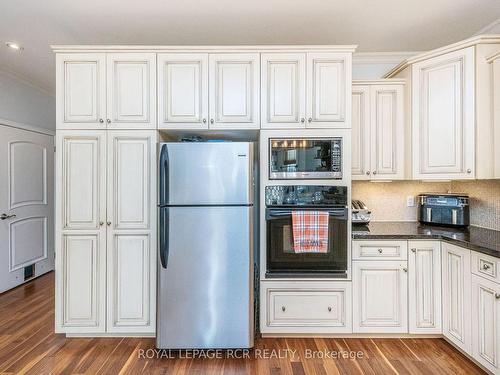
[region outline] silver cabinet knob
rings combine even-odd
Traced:
[[[500,299],[500,293],[496,293],[495,296],[496,299]]]
[[[471,169],[467,169],[466,173],[467,172],[469,174],[472,172]]]
[[[281,308],[284,313],[286,309],[285,306],[281,306],[283,307]]]
[[[214,119],[210,119],[210,123],[213,124],[214,124]]]
[[[2,213],[0,217],[1,220],[4,220],[15,217],[17,216],[14,214],[8,214]]]
[[[378,173],[375,171],[372,172],[374,176],[375,175]]]
[[[490,267],[491,266],[487,264],[483,264],[483,270],[488,270]]]
[[[414,253],[416,253],[416,248],[413,248],[410,250]]]
[[[370,173],[372,172],[368,171],[367,170],[366,175],[370,175]]]
[[[107,221],[107,225],[110,226],[111,225],[111,221]]]
[[[301,118],[300,121],[301,123],[305,123],[305,118]]]
[[[408,269],[407,268],[403,268],[403,270],[406,274],[408,271]]]
[[[205,124],[207,122],[206,118],[203,118],[202,122]]]
[[[112,120],[108,119],[105,121],[109,124],[112,122],[110,121]]]
[[[378,250],[379,253],[382,253],[383,251],[380,247]]]
[[[99,223],[100,226],[103,226],[104,224],[103,220],[102,222],[101,220]]]
[[[312,118],[310,116],[308,119],[309,124],[310,123],[312,122]]]
[[[328,309],[329,313],[330,312],[332,311],[332,307],[329,306]]]
[[[101,119],[99,119],[99,123],[102,123],[100,124],[104,123],[104,121],[101,117]]]

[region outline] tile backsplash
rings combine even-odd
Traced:
[[[415,198],[415,207],[407,207],[407,197],[411,196],[415,197],[419,194],[432,192],[441,193],[451,192],[456,193],[467,193],[470,197],[470,215],[471,225],[500,230],[500,180],[477,180],[473,181],[430,182],[414,181],[373,182],[365,181],[352,181],[352,198],[364,201],[372,213],[372,221],[417,221],[417,202]]]

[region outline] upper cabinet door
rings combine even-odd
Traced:
[[[329,53],[307,53],[307,127],[339,127],[341,128],[350,126],[346,113],[346,108],[350,108],[349,104],[351,99],[351,58],[350,54]]]
[[[403,90],[403,85],[373,85],[371,88],[371,141],[372,179],[388,179],[392,180],[404,178],[404,120],[403,115],[404,111]]]
[[[352,151],[351,156],[352,180],[365,180],[370,179],[371,172],[370,167],[370,89],[368,85],[357,85],[352,87]]]
[[[414,64],[412,68],[412,98],[413,150],[413,178],[418,179],[470,179],[475,177],[474,165],[475,161],[475,122],[474,99],[475,81],[474,58],[474,46],[465,49],[443,55]]]
[[[210,127],[214,129],[257,129],[260,127],[259,108],[259,92],[260,62],[258,53],[241,54],[231,53],[225,54],[209,54],[209,61]]]
[[[306,67],[305,54],[301,53],[296,54],[274,53],[274,54],[261,54],[261,65],[262,69],[261,78],[261,110],[262,128],[305,128],[305,71]]]
[[[114,54],[107,54],[107,111],[106,122],[108,128],[117,129],[135,129],[156,128],[156,56],[152,53],[118,53]]]
[[[208,129],[208,54],[204,53],[200,54],[181,54],[170,53],[168,54],[158,54],[158,128],[187,129]]]
[[[57,120],[57,129],[92,129],[105,128],[106,106],[106,73],[105,54],[101,53],[85,53],[83,54],[58,54],[56,58],[57,72]]]

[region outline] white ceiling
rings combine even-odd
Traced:
[[[45,0],[1,0],[0,12],[0,68],[18,75],[53,94],[55,85],[54,58],[49,48],[49,44],[196,44],[359,44],[358,51],[420,51],[430,49],[467,38],[500,16],[500,0],[278,0]],[[21,54],[4,47],[5,41],[16,41],[25,47]]]

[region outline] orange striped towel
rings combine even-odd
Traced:
[[[328,226],[329,216],[328,212],[318,211],[293,211],[292,214],[293,238],[293,248],[295,253],[328,253]]]

